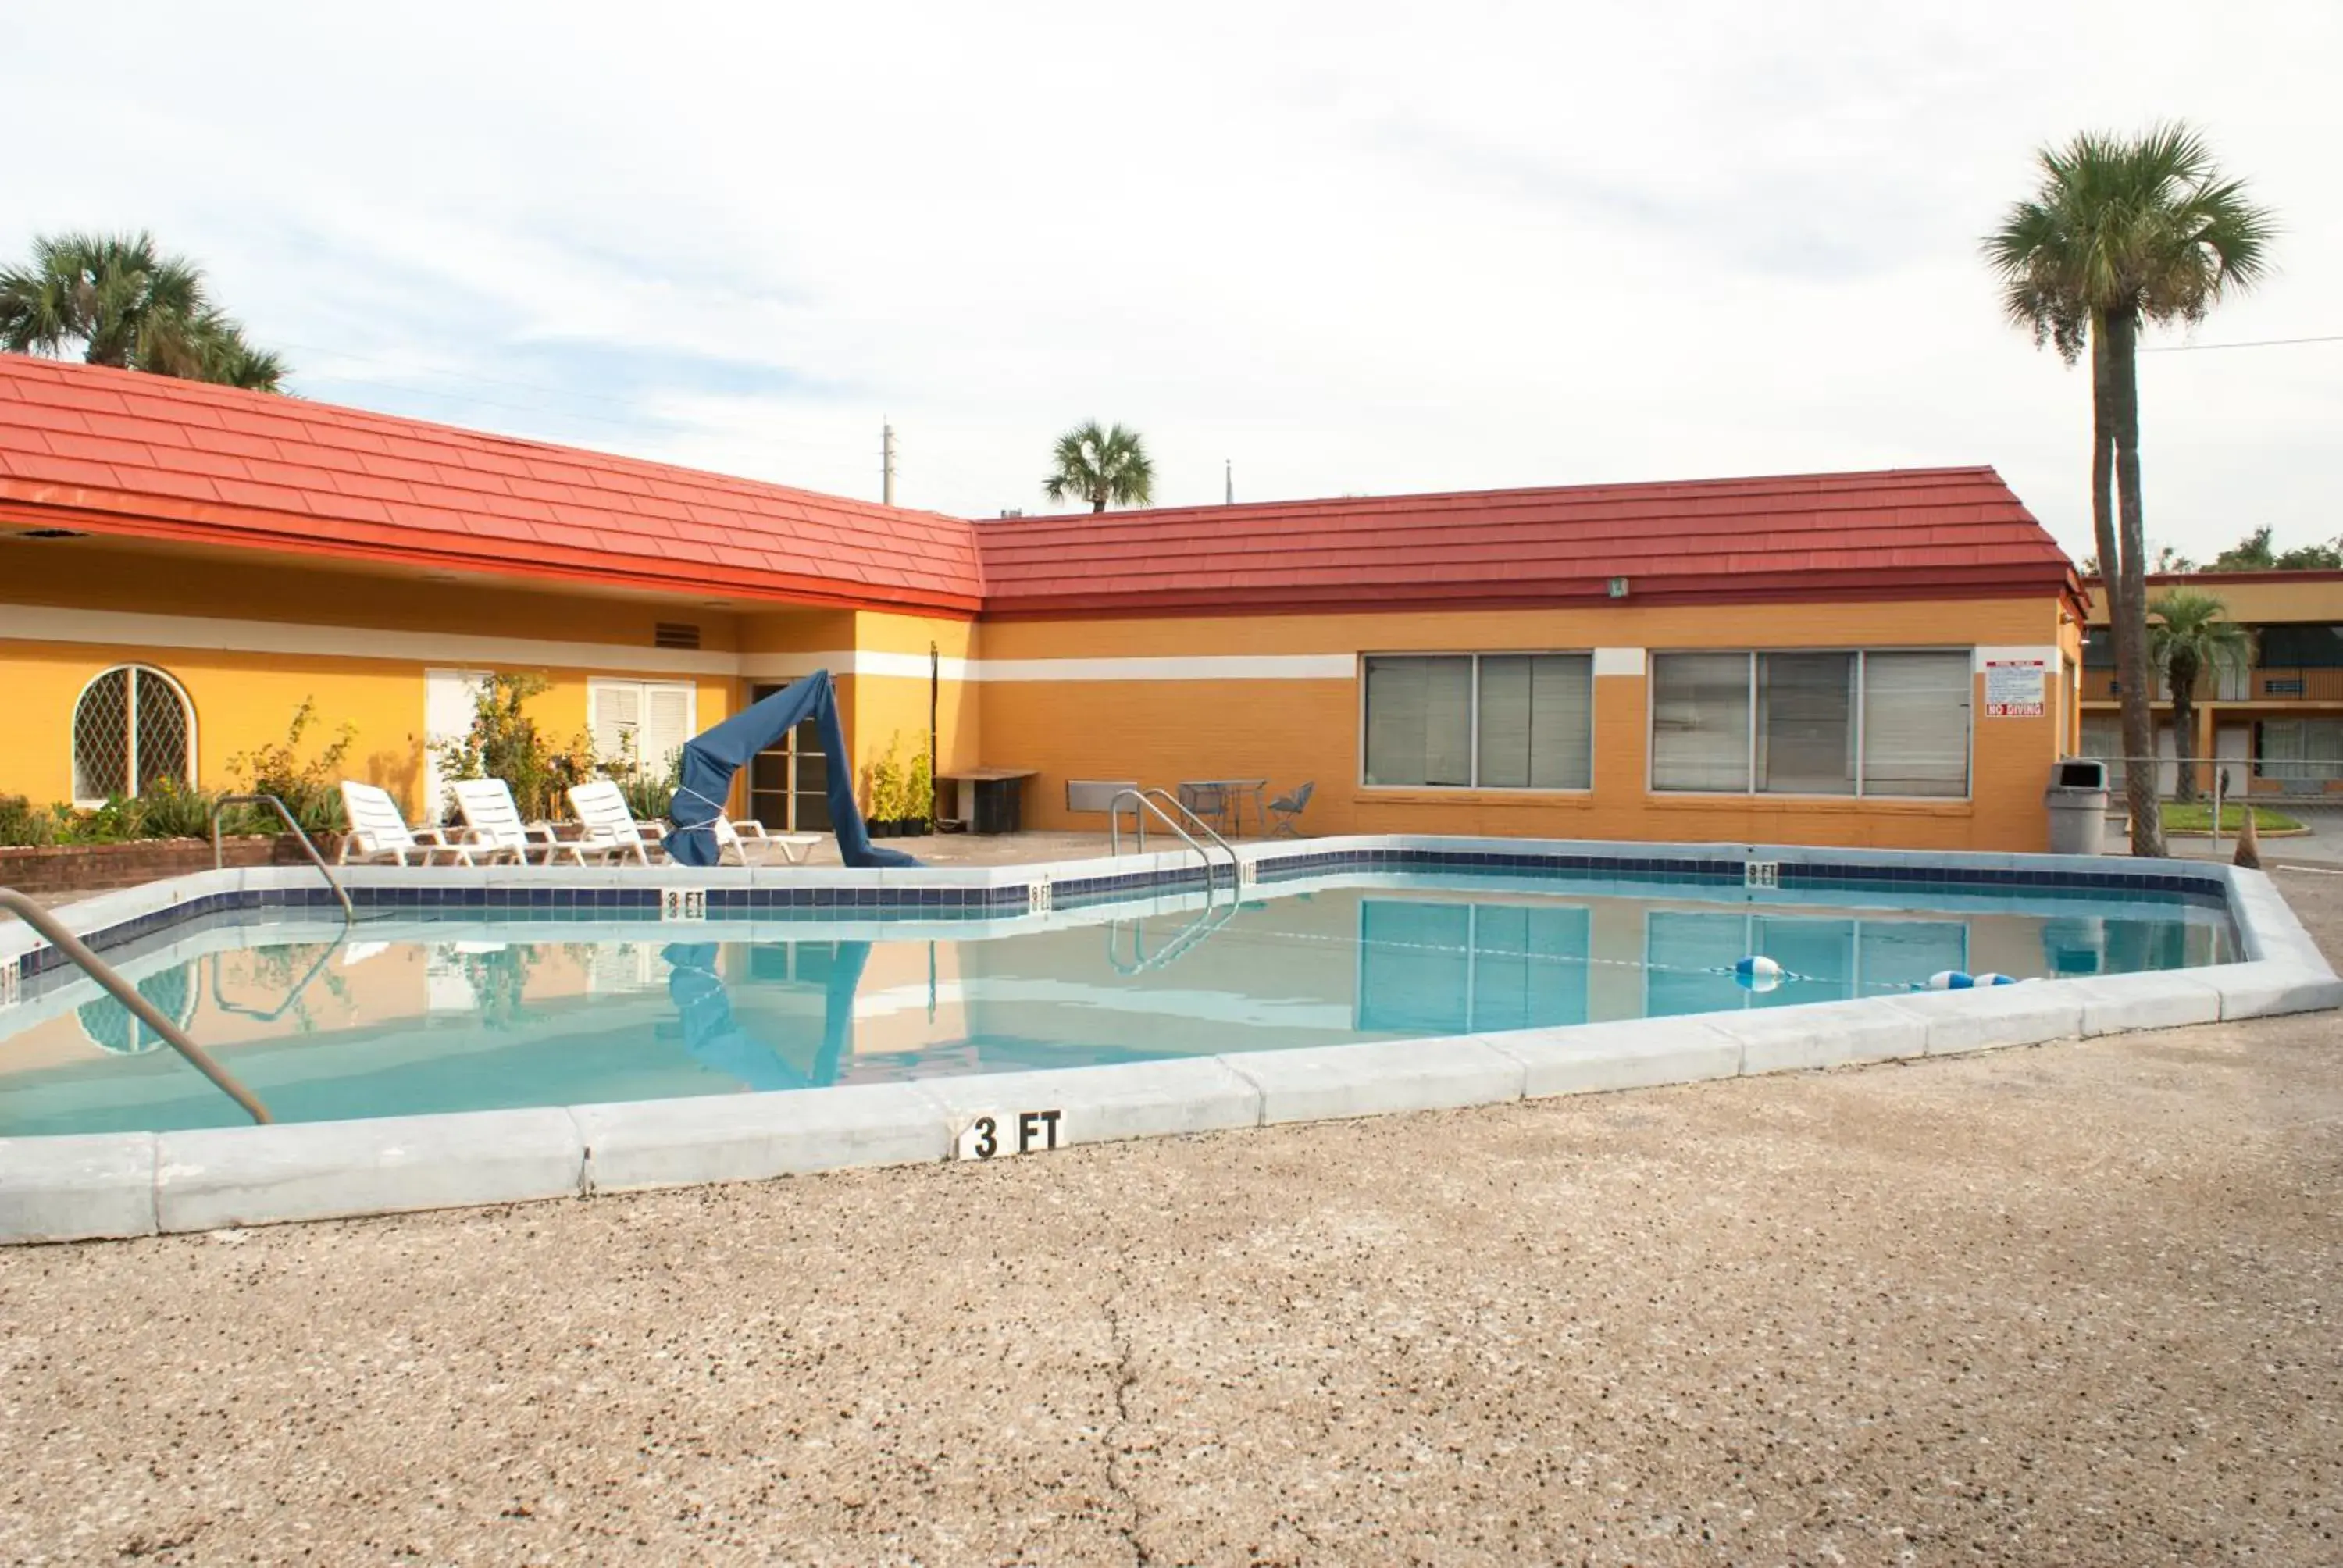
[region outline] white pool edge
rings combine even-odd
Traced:
[[[1025,1114],[1057,1111],[1051,1146],[1476,1105],[1956,1053],[2343,1007],[2343,985],[2274,885],[2260,872],[2198,864],[2191,872],[2225,881],[2246,960],[2233,964],[2005,987],[1486,1034],[760,1093],[199,1131],[0,1139],[0,1243],[114,1239],[277,1222],[519,1202],[948,1160],[980,1117],[992,1118],[1008,1154]],[[95,929],[216,890],[210,879],[254,876],[229,870],[104,896],[65,911],[75,930]],[[1806,850],[1859,862],[2108,866],[2050,857],[1929,856]],[[1470,848],[1481,840],[1406,839],[1397,847]],[[1312,851],[1395,840],[1312,840]],[[1606,846],[1614,854],[1682,849],[1684,846]],[[1056,868],[990,868],[1025,880]],[[1534,852],[1528,840],[1490,840],[1506,852]],[[1027,1140],[1042,1148],[1041,1124],[1023,1120]]]

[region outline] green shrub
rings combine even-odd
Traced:
[[[35,806],[25,796],[0,796],[0,847],[44,847],[60,842],[63,826],[55,808]]]
[[[869,801],[867,814],[871,821],[894,822],[908,815],[905,807],[908,793],[903,766],[899,759],[900,736],[898,732],[892,736],[885,754],[870,764],[866,770]]]
[[[642,767],[634,762],[632,737],[628,737],[619,760],[604,765],[603,771],[619,785],[629,809],[640,822],[668,816],[673,798],[682,780],[682,755],[679,749],[670,756],[663,771]]]
[[[925,822],[932,819],[934,811],[934,783],[929,752],[923,749],[914,756],[909,767],[906,779],[904,816],[908,819]]]
[[[109,811],[120,807],[116,820],[128,829],[132,837],[158,839],[179,838],[204,839],[210,835],[212,812],[219,798],[218,793],[164,780],[136,799],[107,803]],[[221,824],[223,833],[247,831],[244,812],[232,809]]]
[[[498,778],[508,785],[521,816],[529,820],[567,819],[566,790],[571,786],[596,777],[601,772],[590,737],[581,732],[564,744],[548,740],[524,709],[525,704],[551,688],[546,677],[531,673],[492,674],[478,694],[471,726],[464,737],[433,747],[443,773],[450,781]]]
[[[72,843],[102,844],[129,841],[146,837],[144,828],[144,804],[135,797],[113,796],[94,810],[72,811],[65,817],[62,841]]]
[[[345,773],[344,761],[357,735],[357,726],[345,722],[336,733],[336,739],[305,764],[298,759],[302,738],[317,719],[314,697],[306,697],[294,712],[283,743],[264,745],[229,759],[227,766],[240,793],[274,795],[281,800],[302,829],[312,835],[342,830],[347,826],[338,785]],[[280,832],[281,819],[265,807],[251,814],[254,825],[244,831]]]

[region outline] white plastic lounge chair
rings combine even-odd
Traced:
[[[339,785],[348,825],[337,856],[338,863],[373,863],[386,860],[400,865],[430,865],[437,855],[450,857],[450,863],[468,867],[475,862],[468,847],[448,843],[441,829],[411,829],[393,797],[378,787],[346,780]]]
[[[821,841],[821,835],[788,833],[772,835],[756,819],[729,821],[719,816],[711,822],[718,848],[718,863],[722,865],[728,853],[740,865],[753,864],[748,851],[750,845],[779,848],[789,864],[804,865],[812,849]]]
[[[507,784],[499,779],[460,780],[451,786],[476,853],[485,851],[494,856],[510,855],[525,865],[535,862],[550,866],[565,856],[583,867],[588,848],[594,848],[598,859],[608,859],[610,850],[574,841],[558,841],[549,823],[524,824]]]
[[[624,861],[630,857],[639,864],[649,865],[655,841],[645,835],[639,820],[634,817],[618,783],[603,779],[572,787],[567,791],[573,809],[584,829],[582,846]]]

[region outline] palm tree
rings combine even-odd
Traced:
[[[1153,471],[1139,433],[1117,424],[1102,430],[1096,421],[1089,421],[1061,436],[1054,448],[1054,471],[1044,480],[1043,492],[1051,501],[1088,500],[1094,513],[1102,513],[1110,504],[1145,506],[1151,500]]]
[[[278,391],[287,369],[280,357],[251,347],[238,324],[209,301],[201,270],[184,257],[161,255],[151,235],[111,236],[69,233],[36,238],[31,266],[0,269],[0,351],[62,356],[78,347],[88,363],[270,391]]]
[[[2147,605],[2148,615],[2157,618],[2149,627],[2152,665],[2169,685],[2173,708],[2175,757],[2177,761],[2178,798],[2185,801],[2197,799],[2194,711],[2197,682],[2202,673],[2245,669],[2251,660],[2252,640],[2247,629],[2225,618],[2225,604],[2217,598],[2187,589],[2173,589]]]
[[[2094,400],[2093,514],[2097,561],[2105,568],[2121,697],[2124,751],[2134,758],[2154,755],[2145,598],[2146,550],[2141,496],[2136,351],[2142,324],[2197,323],[2227,294],[2249,287],[2264,276],[2274,225],[2270,212],[2247,200],[2245,182],[2221,178],[2203,137],[2185,125],[2170,123],[2132,139],[2089,132],[2036,155],[2041,182],[2034,196],[2013,206],[1983,248],[2001,283],[2006,313],[2073,365],[2087,345],[2091,349]],[[2162,854],[2154,769],[2131,767],[2126,772],[2135,855]]]

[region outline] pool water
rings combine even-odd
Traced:
[[[706,1095],[1461,1034],[1908,993],[1944,970],[2046,978],[2228,962],[2236,946],[2226,910],[2200,902],[1975,896],[1912,908],[1867,893],[1857,907],[1817,907],[1811,897],[1664,887],[1597,896],[1566,883],[1386,875],[1206,907],[1196,900],[1062,912],[1051,920],[921,925],[718,922],[597,930],[408,918],[357,925],[218,925],[148,943],[118,967],[286,1121]],[[237,1109],[112,1000],[78,980],[0,1016],[0,1136],[239,1124]],[[1784,973],[1772,989],[1753,989],[1733,972],[1746,955],[1771,957]]]

